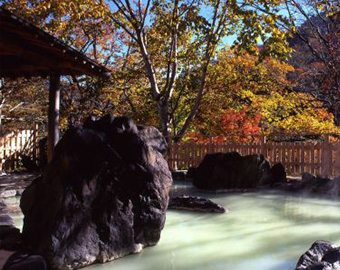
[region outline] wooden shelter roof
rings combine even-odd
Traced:
[[[67,45],[63,42],[16,15],[0,7],[0,77],[18,77],[23,76],[27,77],[36,76],[50,76],[51,74],[68,75],[80,75],[85,74],[91,76],[97,76],[104,77],[109,76],[110,71],[106,68],[93,61],[77,50]]]

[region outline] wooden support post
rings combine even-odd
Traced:
[[[59,118],[60,96],[60,75],[58,74],[54,74],[50,76],[49,102],[48,115],[48,125],[47,148],[47,158],[49,163],[52,160],[54,148],[57,143],[59,139]]]

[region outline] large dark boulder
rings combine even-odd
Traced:
[[[329,242],[325,241],[317,241],[312,244],[310,249],[301,256],[296,266],[295,270],[340,270],[340,247],[336,247]]]
[[[157,128],[150,126],[138,125],[137,127],[141,138],[146,144],[162,154],[163,156],[167,154],[168,150],[168,145],[166,141],[166,140],[162,134]]]
[[[26,248],[44,256],[52,269],[76,269],[94,263],[111,261],[131,253],[139,252],[143,247],[154,245],[158,242],[165,220],[165,215],[168,203],[170,186],[172,182],[171,175],[167,163],[159,152],[150,147],[141,137],[136,126],[131,119],[124,117],[115,118],[109,115],[98,120],[88,119],[83,127],[70,129],[66,132],[56,147],[52,162],[48,166],[44,173],[43,177],[37,179],[24,191],[21,202],[21,207],[24,214],[23,239]]]
[[[204,212],[217,213],[223,213],[227,212],[225,208],[221,205],[217,204],[210,200],[205,198],[194,196],[189,196],[183,195],[176,197],[170,198],[169,205],[169,209],[181,210],[194,211]]]
[[[228,153],[223,153],[207,154],[201,163],[195,171],[193,177],[194,175],[193,183],[197,188],[202,189],[214,190],[219,189],[243,189],[256,188],[260,182],[265,181],[264,178],[270,177],[270,163],[260,154],[242,156],[236,152],[232,152]]]

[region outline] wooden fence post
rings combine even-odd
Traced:
[[[266,158],[267,158],[266,147],[266,136],[262,134],[261,135],[260,146],[261,150],[260,150],[262,155]]]
[[[38,134],[38,129],[39,127],[37,123],[36,122],[33,132],[33,147],[32,152],[33,158],[33,162],[36,163],[37,159],[37,154],[38,140],[37,142]]]
[[[334,177],[340,177],[340,143],[335,143],[334,145],[333,143],[333,148],[335,152],[334,168],[333,172],[334,170]]]
[[[328,134],[327,136],[326,134],[325,139],[322,145],[322,168],[321,173],[323,177],[330,177],[332,173],[332,150],[330,142],[330,138]]]
[[[209,136],[209,148],[208,153],[213,153],[214,151],[214,145],[212,144],[214,144],[213,139],[213,137],[212,136]]]

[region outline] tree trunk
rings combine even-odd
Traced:
[[[151,91],[153,97],[157,102],[160,98],[160,95],[156,77],[155,73],[152,67],[152,64],[150,60],[149,55],[146,48],[144,39],[141,32],[139,32],[138,34],[137,32],[138,43],[146,69],[148,78],[150,83]]]
[[[168,111],[169,107],[167,102],[164,103],[162,100],[160,100],[157,105],[158,105],[158,110],[160,117],[160,121],[161,131],[167,142],[168,144],[171,140],[171,129],[169,119],[169,113]]]

